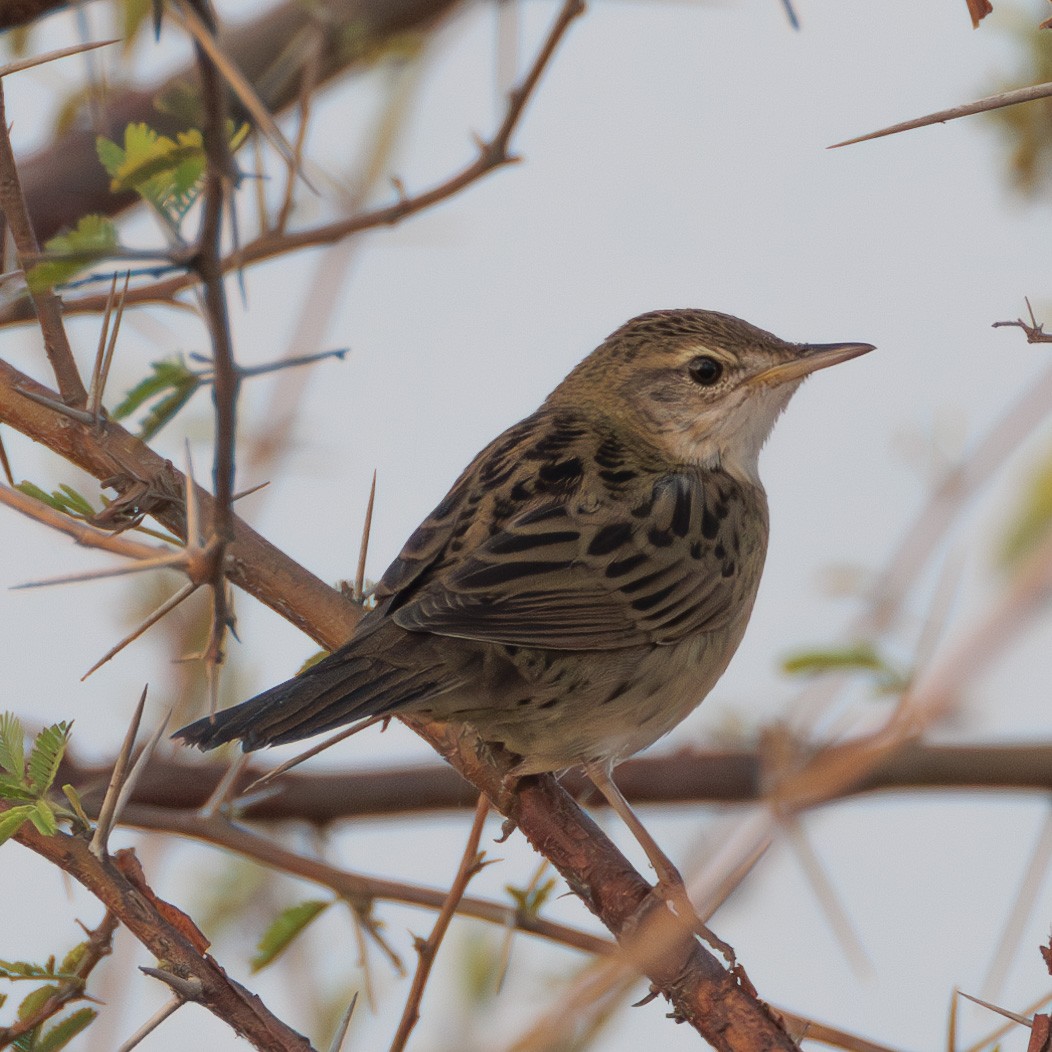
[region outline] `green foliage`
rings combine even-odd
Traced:
[[[62,722],[44,729],[36,736],[27,761],[24,752],[24,729],[18,719],[8,712],[0,716],[0,800],[25,801],[0,812],[0,845],[15,834],[27,820],[42,834],[48,836],[56,834],[58,820],[75,817],[64,810],[58,810],[44,798],[53,782],[69,739],[71,724]],[[0,971],[6,966],[5,962],[0,962]]]
[[[115,224],[107,217],[92,214],[80,218],[75,229],[55,236],[45,243],[45,253],[64,258],[45,259],[31,267],[25,276],[31,291],[38,292],[68,281],[76,274],[102,257],[112,253],[118,248],[118,239]]]
[[[98,157],[111,178],[111,190],[115,193],[133,191],[156,209],[175,230],[200,195],[206,162],[202,133],[197,128],[178,133],[175,140],[160,134],[144,123],[133,123],[125,126],[123,146],[101,136],[95,141]],[[230,127],[230,147],[233,151],[243,142],[248,132],[248,126],[244,125],[236,132]]]
[[[1046,98],[994,110],[984,115],[985,119],[996,123],[1007,141],[1009,172],[1014,188],[1025,196],[1036,197],[1052,189],[1052,99]],[[993,90],[999,91],[1025,84],[1040,84],[1052,81],[1052,32],[1034,28],[1032,20],[1028,18],[1013,34],[1020,46],[1022,65]]]
[[[14,1048],[28,1052],[57,1052],[67,1046],[70,1041],[85,1029],[98,1015],[94,1009],[84,1007],[73,1012],[56,1023],[45,1031],[33,1037],[31,1043],[23,1045],[18,1041]]]
[[[532,888],[519,888],[506,884],[505,889],[515,902],[520,913],[527,917],[537,917],[541,909],[551,896],[556,887],[556,879],[552,877]]]
[[[304,660],[295,675],[299,675],[328,657],[331,651],[325,650],[320,650]]]
[[[83,996],[84,979],[76,973],[76,967],[83,955],[87,944],[81,943],[67,954],[61,969],[56,970],[53,957],[44,965],[21,961],[0,961],[0,979],[14,982],[23,981],[43,983],[28,994],[20,1003],[17,1010],[18,1020],[23,1023],[35,1024],[13,1042],[12,1047],[21,1052],[56,1052],[64,1047],[96,1018],[97,1013],[88,1007],[76,1010],[45,1029],[46,1020],[60,1010],[64,1002]],[[55,1004],[47,1005],[54,998],[62,999]],[[7,999],[0,996],[0,1006]]]
[[[120,35],[125,53],[131,50],[139,33],[145,24],[147,17],[151,15],[153,8],[153,0],[120,0],[120,6],[121,29]]]
[[[1007,530],[1001,546],[1000,561],[1004,569],[1013,570],[1047,535],[1052,525],[1052,456],[1038,467],[1023,493],[1021,502],[1015,513],[1014,519]]]
[[[153,403],[140,425],[139,436],[143,441],[149,441],[179,412],[204,382],[200,376],[189,369],[181,356],[151,363],[152,372],[132,388],[113,412],[114,419],[125,419],[149,402]]]
[[[35,809],[32,804],[12,807],[0,813],[0,844],[2,844],[16,833],[30,817]],[[5,791],[0,786],[0,792]]]
[[[880,692],[893,693],[903,690],[908,679],[875,649],[871,643],[861,642],[846,647],[800,651],[784,659],[782,663],[783,671],[791,675],[816,675],[832,673],[858,672],[872,675]]]
[[[28,762],[29,786],[39,794],[46,792],[52,785],[69,740],[71,725],[63,721],[44,729],[37,735]]]
[[[273,962],[311,922],[332,904],[332,900],[307,900],[284,909],[264,932],[259,942],[256,953],[251,960],[252,971],[257,972]]]
[[[19,720],[12,712],[0,713],[0,769],[20,780],[24,777],[24,730]]]
[[[89,501],[85,497],[68,485],[63,484],[56,490],[49,494],[33,483],[24,480],[15,487],[22,493],[46,504],[55,510],[75,518],[88,519],[97,513]]]

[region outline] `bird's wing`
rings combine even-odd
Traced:
[[[402,628],[468,639],[563,650],[606,650],[646,643],[671,644],[693,633],[718,629],[751,601],[760,567],[740,564],[741,543],[766,544],[765,511],[761,537],[742,538],[748,528],[745,491],[724,476],[717,487],[701,473],[665,475],[657,479],[642,505],[606,499],[590,507],[573,500],[546,501],[507,519],[488,538],[434,572],[423,575],[392,604],[390,615]]]

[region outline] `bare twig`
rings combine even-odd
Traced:
[[[419,1006],[437,953],[445,934],[470,881],[484,865],[483,858],[478,849],[485,820],[489,810],[489,801],[483,793],[478,801],[473,822],[456,876],[427,940],[417,940],[418,963],[400,1022],[390,1047],[390,1052],[403,1052],[410,1035],[419,1018]]]
[[[84,407],[87,396],[63,325],[59,301],[51,290],[31,290],[30,294],[44,340],[45,348],[64,404],[75,407]],[[0,204],[15,244],[19,265],[25,268],[24,257],[40,252],[22,192],[9,134],[4,99],[3,83],[0,78]]]
[[[119,1046],[117,1052],[129,1052],[136,1047],[151,1033],[176,1011],[186,1003],[183,998],[175,996],[163,1006],[126,1041]]]
[[[112,952],[112,941],[118,926],[118,918],[108,909],[98,927],[91,930],[85,929],[88,938],[83,944],[72,977],[58,982],[53,993],[41,1004],[9,1027],[0,1027],[0,1048],[7,1048],[18,1042],[20,1047],[25,1047],[19,1039],[24,1039],[45,1021],[53,1017],[67,1005],[75,1001],[90,998],[85,991],[86,981],[98,963]]]
[[[375,900],[386,900],[431,910],[440,910],[447,897],[447,891],[353,873],[334,866],[316,857],[301,855],[239,824],[232,824],[218,814],[204,815],[197,811],[180,811],[140,804],[129,804],[124,813],[124,823],[133,827],[177,834],[220,846],[271,868],[297,876],[326,888],[350,903],[367,906]],[[615,948],[610,941],[587,932],[522,911],[512,904],[465,896],[458,907],[461,914],[501,926],[511,925],[524,932],[591,954],[609,955]]]
[[[204,0],[184,5],[184,16],[192,31],[202,90],[204,152],[206,156],[201,224],[191,268],[201,281],[212,350],[212,386],[215,411],[214,463],[213,470],[215,501],[213,522],[214,543],[208,546],[211,558],[209,580],[212,603],[211,626],[204,656],[210,689],[210,711],[215,711],[218,697],[218,674],[225,657],[225,633],[233,625],[225,576],[225,551],[233,536],[233,506],[237,407],[241,379],[234,356],[226,297],[221,267],[223,206],[233,182],[233,165],[227,137],[227,108],[223,79],[235,81],[247,87],[235,68],[223,58],[215,42],[216,25],[213,10]]]
[[[533,63],[519,86],[510,93],[504,116],[492,138],[479,142],[476,158],[453,176],[430,189],[413,196],[402,194],[391,204],[298,232],[266,231],[221,260],[220,267],[224,273],[303,248],[333,243],[365,230],[393,225],[458,193],[497,169],[518,161],[509,151],[510,142],[528,102],[562,39],[573,21],[584,12],[583,0],[565,0]],[[197,279],[193,273],[181,273],[170,278],[129,290],[127,303],[171,302],[178,292],[194,284]],[[92,295],[65,300],[64,307],[67,313],[102,310],[105,298]]]

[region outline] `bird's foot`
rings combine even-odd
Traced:
[[[676,868],[669,863],[667,868],[663,867],[664,871],[658,873],[659,880],[653,891],[665,901],[679,919],[710,946],[724,957],[731,971],[736,971],[738,965],[735,951],[731,945],[717,936],[701,919],[689,898],[684,881]]]

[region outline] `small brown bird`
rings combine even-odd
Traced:
[[[181,729],[176,735],[205,750],[239,737],[245,750],[298,740],[355,721],[404,713],[471,724],[483,739],[501,744],[522,758],[512,774],[546,773],[581,765],[637,836],[663,880],[675,880],[675,870],[635,817],[609,776],[614,765],[663,736],[701,703],[726,668],[745,631],[761,577],[768,536],[767,501],[757,473],[758,455],[780,413],[807,374],[871,351],[869,343],[791,344],[725,313],[671,309],[645,314],[623,325],[573,370],[536,412],[505,432],[479,454],[407,543],[376,589],[375,602],[348,643],[298,676],[230,709]]]

